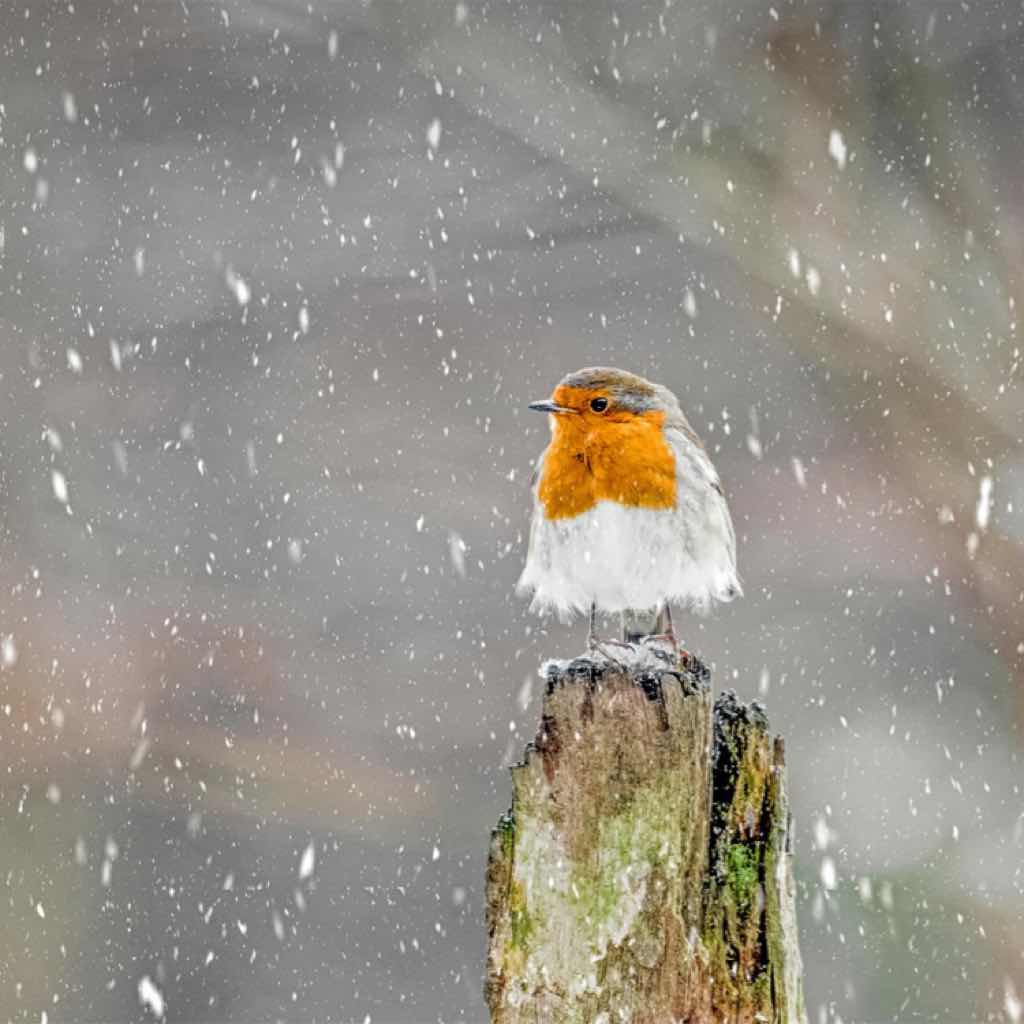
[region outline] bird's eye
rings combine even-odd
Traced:
[[[594,412],[600,413],[606,410],[608,406],[608,400],[602,396],[591,400],[590,407]]]

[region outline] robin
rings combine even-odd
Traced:
[[[533,485],[534,507],[526,564],[516,590],[532,595],[531,610],[556,612],[564,621],[575,613],[590,614],[588,645],[592,650],[603,647],[596,635],[597,612],[622,613],[625,641],[632,639],[625,626],[631,612],[657,613],[659,623],[650,639],[665,639],[680,656],[672,623],[671,604],[703,612],[716,601],[729,601],[742,593],[735,565],[735,533],[719,477],[702,442],[686,420],[676,397],[668,389],[629,372],[612,368],[585,368],[563,378],[549,399],[530,403],[530,409],[548,413],[553,437],[538,462]]]

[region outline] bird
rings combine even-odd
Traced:
[[[569,620],[576,614],[589,615],[588,648],[605,652],[606,642],[629,646],[629,617],[641,612],[657,615],[655,630],[645,639],[668,641],[677,658],[693,657],[679,648],[672,619],[672,604],[700,613],[743,594],[736,566],[736,537],[729,508],[718,474],[703,443],[688,422],[675,395],[667,388],[626,370],[590,366],[564,376],[548,399],[529,403],[530,409],[548,414],[552,438],[537,462],[532,484],[533,510],[525,565],[516,587],[519,594],[531,597],[530,610]],[[623,641],[607,641],[597,638],[597,613],[622,615]]]

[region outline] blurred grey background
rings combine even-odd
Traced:
[[[506,768],[537,728],[540,660],[579,652],[585,628],[533,621],[511,591],[523,558],[530,470],[548,426],[524,408],[570,369],[617,364],[671,385],[715,454],[734,506],[747,599],[681,629],[724,686],[763,700],[787,744],[796,821],[800,920],[810,1021],[1020,1021],[1024,996],[1024,804],[1020,725],[1024,717],[1024,476],[1018,311],[1024,279],[1024,16],[1018,3],[701,0],[443,0],[138,0],[25,0],[0,10],[0,984],[0,1018],[17,1021],[482,1021],[482,888],[488,831],[510,799]]]

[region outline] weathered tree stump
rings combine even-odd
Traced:
[[[492,834],[487,881],[488,954],[486,996],[494,1024],[669,1024],[673,1022],[804,1022],[802,971],[797,937],[782,740],[770,738],[763,710],[726,693],[713,704],[706,671],[668,671],[657,650],[622,665],[598,657],[548,665],[542,724],[522,763],[513,767],[513,804]]]

